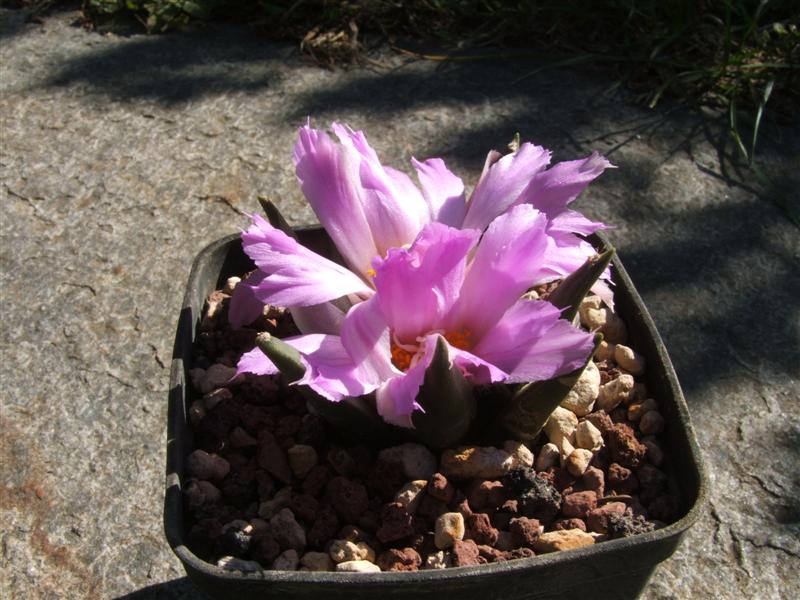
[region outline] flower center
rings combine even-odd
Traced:
[[[415,365],[421,358],[423,354],[423,349],[421,345],[424,342],[425,336],[416,337],[416,343],[412,344],[403,343],[398,340],[394,332],[392,332],[390,348],[391,352],[391,360],[395,367],[404,372]],[[473,346],[472,333],[469,329],[464,328],[459,330],[448,332],[440,330],[433,331],[429,333],[439,333],[446,339],[451,346],[464,350],[468,350]]]

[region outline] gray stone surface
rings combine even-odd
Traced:
[[[294,224],[314,220],[295,183],[289,158],[295,130],[309,115],[322,125],[335,118],[365,129],[387,163],[406,166],[408,157],[442,156],[473,184],[488,148],[501,146],[517,132],[555,150],[558,159],[572,159],[596,149],[608,154],[620,169],[606,174],[579,203],[588,214],[618,225],[611,235],[653,314],[678,369],[711,474],[711,506],[674,556],[658,568],[644,595],[648,600],[675,598],[793,598],[800,588],[800,488],[799,353],[800,235],[769,198],[758,198],[729,164],[724,121],[664,108],[652,112],[634,106],[594,74],[553,69],[519,80],[535,66],[530,62],[414,63],[386,53],[374,55],[391,68],[363,67],[331,73],[307,63],[289,46],[266,43],[247,31],[229,29],[155,37],[90,34],[74,25],[75,13],[56,14],[39,23],[25,23],[18,12],[3,11],[0,32],[0,156],[2,324],[0,331],[2,398],[1,576],[3,598],[196,598],[163,538],[161,525],[167,380],[173,332],[190,261],[205,244],[246,224],[239,211],[256,211],[258,194],[274,198]],[[762,160],[769,173],[786,190],[797,190],[798,125],[773,126],[763,137]]]

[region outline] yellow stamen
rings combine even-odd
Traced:
[[[373,278],[376,276],[376,272],[373,268],[369,268],[366,273],[369,277]]]

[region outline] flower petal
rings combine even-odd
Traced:
[[[495,365],[472,353],[452,346],[450,346],[449,351],[454,363],[458,366],[468,381],[476,385],[483,385],[493,383],[503,382],[507,380],[510,375]]]
[[[296,306],[289,309],[295,324],[302,334],[320,333],[338,335],[345,316],[344,312],[330,301],[325,303],[311,306]]]
[[[358,170],[362,188],[360,196],[365,217],[371,232],[378,256],[384,256],[389,248],[402,246],[411,243],[419,231],[430,219],[429,209],[420,192],[406,174],[382,165],[374,149],[369,145],[363,132],[353,130],[348,127],[335,123],[332,127],[350,158],[360,166]]]
[[[309,306],[323,303],[350,294],[372,294],[372,290],[354,273],[306,248],[280,230],[273,228],[263,217],[252,215],[253,224],[242,236],[243,245],[246,253],[267,276],[254,290],[257,298],[265,303],[283,306]]]
[[[354,363],[341,343],[341,339],[337,336],[317,334],[288,338],[283,341],[298,350],[306,367],[305,375],[292,385],[306,385],[323,397],[332,401],[338,401],[344,398],[363,395],[375,390],[379,383],[365,377],[365,372]],[[237,366],[237,374],[245,372],[262,375],[278,373],[277,369],[270,359],[257,347],[242,356]]]
[[[497,153],[490,154],[487,160],[487,165],[469,201],[467,213],[463,223],[463,227],[483,230],[499,215],[503,213],[514,204],[535,175],[544,169],[550,162],[551,153],[542,147],[527,143],[520,146],[519,150],[492,162]]]
[[[539,277],[548,246],[549,239],[545,232],[547,223],[545,215],[528,205],[520,205],[495,219],[486,231],[478,246],[463,285],[457,302],[445,321],[447,330],[468,329],[473,339],[477,340],[497,322],[502,316]]]
[[[588,185],[591,181],[598,177],[606,168],[615,168],[610,162],[595,151],[588,157],[578,160],[561,162],[548,169],[533,176],[528,185],[519,197],[518,202],[531,204],[546,214],[552,219],[565,210],[568,204],[574,200]]]
[[[464,278],[467,255],[478,239],[480,232],[473,230],[457,230],[438,223],[432,223],[423,228],[413,245],[408,249],[391,249],[384,260],[376,259],[373,264],[376,272],[374,283],[378,292],[376,296],[386,321],[398,339],[405,343],[416,343],[416,338],[438,328],[442,318],[450,309],[457,298]]]
[[[228,318],[230,325],[235,329],[239,329],[254,322],[263,312],[264,304],[255,296],[255,289],[267,275],[261,271],[257,269],[247,278],[236,285],[229,303]]]
[[[508,383],[546,380],[574,371],[583,365],[594,347],[593,335],[574,327],[560,316],[560,310],[547,302],[539,301],[519,300],[479,342],[473,349],[473,353],[509,374]]]
[[[349,266],[362,275],[366,275],[372,258],[378,254],[363,207],[363,196],[365,192],[361,184],[359,172],[360,160],[344,147],[336,143],[324,132],[307,126],[300,128],[294,151],[294,160],[297,176],[304,194],[318,218]]]
[[[377,411],[383,419],[392,424],[402,427],[409,428],[413,427],[411,418],[413,411],[423,409],[416,401],[420,388],[424,382],[425,374],[433,359],[438,335],[427,335],[421,345],[423,352],[420,360],[404,373],[397,375],[382,385],[376,392],[376,401]]]
[[[422,187],[423,194],[429,206],[432,220],[457,228],[461,227],[466,211],[465,191],[463,181],[451,172],[441,158],[431,158],[421,163],[412,157],[412,163],[416,170],[418,178]]]
[[[342,325],[341,331],[342,343],[355,364],[364,370],[375,382],[382,382],[396,375],[398,371],[392,366],[389,330],[376,296],[353,306],[349,311]]]
[[[549,227],[550,231],[577,233],[583,235],[590,235],[599,230],[609,228],[604,223],[592,221],[577,211],[565,210],[550,220]]]

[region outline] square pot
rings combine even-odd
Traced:
[[[655,567],[674,552],[684,532],[695,522],[707,498],[707,482],[686,404],[667,353],[650,316],[618,257],[613,261],[617,310],[627,325],[632,346],[647,359],[648,369],[645,377],[650,395],[656,399],[667,424],[662,436],[669,459],[669,474],[678,487],[681,519],[661,529],[626,538],[607,541],[582,548],[481,566],[407,572],[357,573],[264,571],[253,573],[230,572],[200,559],[184,544],[187,532],[181,488],[186,479],[185,458],[193,448],[188,415],[187,385],[194,337],[208,293],[221,287],[227,278],[255,268],[242,249],[239,234],[220,239],[202,250],[193,263],[180,315],[171,366],[168,417],[167,468],[164,523],[167,540],[195,585],[214,598],[289,600],[299,598],[337,600],[412,598],[416,600],[439,600],[443,597],[461,600],[579,598],[635,598],[641,592]],[[301,243],[328,257],[336,250],[321,228],[298,229]],[[601,234],[591,239],[597,248],[607,244],[607,240]]]

